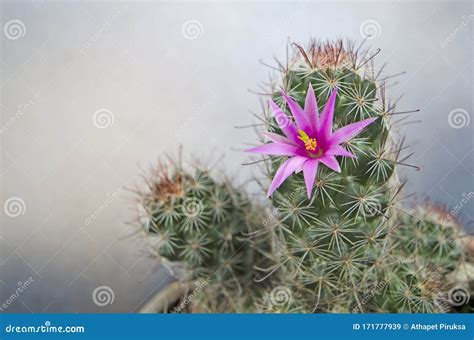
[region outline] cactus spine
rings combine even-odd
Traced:
[[[186,171],[180,163],[171,161],[166,163],[161,163],[146,176],[147,190],[140,194],[140,209],[142,213],[142,224],[151,247],[180,281],[193,282],[195,289],[181,303],[175,311],[199,311],[204,312],[215,311],[233,311],[245,308],[245,300],[253,296],[247,292],[256,290],[253,266],[262,260],[258,253],[266,251],[268,246],[264,241],[249,237],[262,220],[261,213],[242,190],[234,187],[228,179],[219,180],[214,178],[208,169],[196,166]]]
[[[373,117],[380,117],[355,138],[350,139],[343,146],[358,157],[354,159],[338,157],[342,172],[338,173],[324,166],[319,167],[314,187],[316,193],[308,200],[304,189],[305,183],[302,173],[290,176],[272,196],[272,203],[279,213],[273,230],[278,240],[273,265],[267,268],[264,274],[278,276],[282,284],[291,289],[292,297],[285,306],[268,303],[268,299],[262,302],[262,310],[292,312],[435,312],[444,311],[436,294],[447,287],[441,286],[429,291],[433,273],[445,274],[456,267],[461,255],[455,251],[454,238],[440,229],[441,225],[417,220],[404,212],[397,200],[404,185],[399,181],[395,168],[397,164],[406,164],[400,153],[404,150],[403,141],[395,136],[391,116],[396,113],[394,104],[386,102],[385,95],[386,80],[373,70],[373,57],[377,54],[340,41],[324,43],[312,41],[306,49],[296,45],[294,58],[285,66],[280,63],[281,80],[279,84],[284,92],[303,106],[308,88],[313,87],[321,110],[334,88],[338,88],[334,117],[335,128]],[[282,134],[277,118],[266,108],[263,118],[267,131]],[[272,179],[286,157],[271,157],[266,163],[266,174]],[[421,266],[406,259],[423,260],[424,265],[434,260],[427,250],[434,246],[439,252],[437,267]],[[284,99],[273,85],[270,96],[287,114],[287,119],[292,119]],[[416,230],[422,233],[423,244],[413,243]],[[437,229],[436,236],[426,234],[432,232]],[[400,227],[399,218],[406,224]]]

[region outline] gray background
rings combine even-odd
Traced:
[[[259,112],[258,97],[248,91],[269,78],[270,69],[261,65],[259,59],[271,63],[273,55],[284,60],[287,38],[304,44],[310,37],[331,38],[344,37],[362,40],[361,29],[369,20],[376,33],[369,43],[382,51],[377,60],[378,64],[388,61],[387,74],[407,72],[387,94],[393,99],[404,93],[399,110],[422,109],[407,120],[423,122],[401,126],[415,154],[409,162],[421,167],[420,171],[401,169],[409,180],[408,193],[415,192],[420,201],[426,196],[451,207],[458,205],[465,194],[473,191],[473,122],[454,129],[448,118],[450,112],[461,109],[465,119],[472,119],[474,13],[471,2],[390,2],[386,1],[368,2],[178,2],[50,2],[32,1],[1,2],[1,109],[2,113],[1,152],[0,305],[30,276],[34,282],[10,304],[4,312],[134,312],[151,295],[163,286],[166,275],[147,254],[143,239],[136,232],[134,195],[125,189],[140,184],[140,171],[164,152],[176,153],[178,144],[182,144],[186,155],[224,154],[220,164],[241,183],[258,174],[256,167],[239,165],[248,158],[240,149],[256,140],[253,131],[232,128],[253,122],[248,110]],[[115,300],[102,308],[92,302],[92,291],[103,284],[113,289]],[[93,113],[105,108],[114,123],[99,129],[101,121],[93,121]],[[472,220],[473,202],[469,201],[457,215],[468,225]],[[19,20],[23,25],[17,33],[8,31],[11,20]],[[12,196],[21,204],[19,214],[11,211]],[[99,208],[98,216],[89,224],[84,221]]]

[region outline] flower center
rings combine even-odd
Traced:
[[[315,138],[310,138],[302,129],[298,130],[299,135],[298,138],[304,142],[306,150],[314,152],[316,150],[317,146],[317,142]]]

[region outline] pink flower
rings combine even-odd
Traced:
[[[316,97],[311,84],[307,92],[304,109],[284,92],[282,94],[296,122],[291,121],[288,117],[274,101],[270,100],[270,105],[274,113],[278,125],[285,136],[269,132],[262,133],[273,142],[247,150],[249,152],[280,156],[290,156],[287,160],[283,162],[277,171],[269,188],[267,196],[269,197],[291,174],[303,171],[308,197],[310,199],[318,168],[320,163],[337,172],[341,171],[336,156],[350,157],[355,158],[356,156],[345,149],[341,145],[361,132],[366,127],[378,118],[371,118],[347,125],[333,132],[333,119],[337,92],[337,88],[333,91],[320,115],[319,115]]]

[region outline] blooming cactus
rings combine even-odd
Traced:
[[[364,128],[375,121],[377,117],[367,119],[347,125],[333,132],[333,119],[337,93],[337,89],[334,89],[320,116],[318,112],[317,100],[312,86],[310,85],[307,92],[304,109],[284,92],[282,94],[295,120],[295,124],[289,120],[286,115],[274,101],[269,102],[279,125],[285,136],[269,132],[264,132],[265,136],[273,142],[265,145],[250,149],[249,152],[281,156],[291,156],[278,169],[268,191],[268,197],[294,172],[299,172],[303,169],[308,198],[310,198],[315,180],[319,163],[323,164],[332,170],[338,172],[342,171],[336,159],[336,156],[350,157],[355,158],[356,156],[344,148],[341,144],[356,136]]]
[[[277,213],[272,230],[276,239],[272,265],[262,270],[261,279],[277,276],[281,282],[293,295],[286,305],[268,305],[268,300],[262,303],[264,311],[305,312],[430,312],[441,311],[435,299],[426,299],[425,287],[429,286],[429,271],[413,274],[414,265],[405,260],[414,256],[400,251],[399,223],[405,215],[403,207],[397,201],[403,186],[398,179],[395,169],[398,164],[406,165],[406,157],[402,159],[403,141],[393,135],[392,115],[406,112],[395,112],[395,104],[385,101],[385,79],[373,70],[371,52],[338,42],[324,44],[313,40],[307,49],[297,46],[295,56],[287,63],[280,63],[283,92],[271,90],[268,110],[263,116],[267,131],[260,134],[272,142],[247,151],[268,155],[264,160],[268,177],[272,179],[268,192]],[[453,269],[457,265],[450,259]]]
[[[271,216],[265,216],[264,210],[247,195],[227,181],[217,181],[208,170],[185,171],[181,164],[168,164],[155,170],[147,180],[149,187],[140,200],[145,216],[142,222],[151,244],[158,254],[174,262],[183,262],[191,274],[184,279],[201,281],[192,299],[185,299],[185,310],[196,311],[227,312],[437,312],[450,310],[454,302],[460,309],[464,308],[456,294],[470,291],[448,278],[459,273],[465,263],[460,244],[460,227],[446,220],[447,212],[427,207],[406,213],[397,198],[403,187],[397,177],[394,165],[407,163],[399,157],[404,146],[393,135],[392,115],[406,112],[395,112],[395,105],[385,102],[385,79],[373,71],[370,54],[340,42],[324,44],[313,41],[306,51],[298,46],[297,53],[286,68],[280,63],[283,92],[271,90],[268,111],[264,112],[265,131],[260,134],[271,142],[247,151],[272,156],[265,160],[267,174],[272,180],[267,193],[275,207]]]

